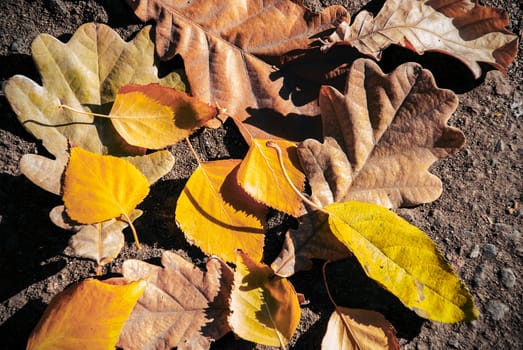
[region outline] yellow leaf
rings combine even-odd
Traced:
[[[285,347],[294,333],[299,322],[301,311],[297,295],[292,285],[287,279],[275,276],[271,268],[261,263],[254,262],[245,252],[238,251],[236,261],[237,269],[234,275],[234,284],[231,296],[231,308],[232,313],[229,317],[229,323],[234,333],[244,339],[265,345]]]
[[[113,285],[93,279],[87,279],[65,290],[53,298],[30,337],[27,346],[27,350],[87,349],[108,350],[114,349],[121,330],[137,301],[145,290],[146,282],[142,281],[133,282],[125,285]]]
[[[159,149],[174,144],[188,136],[206,122],[217,115],[217,109],[197,99],[177,90],[157,84],[150,84],[146,85],[126,85],[120,89],[110,113],[112,124],[125,141],[134,146],[143,147],[151,149]]]
[[[263,223],[265,221],[266,207],[253,201],[239,186],[236,182],[236,174],[240,160],[222,160],[203,163],[197,168],[188,181],[178,199],[176,210],[176,222],[189,241],[195,244],[207,254],[216,255],[229,262],[235,262],[235,249],[242,249],[257,260],[261,260],[264,246]]]
[[[244,190],[256,200],[278,210],[294,216],[298,216],[300,212],[301,199],[292,188],[284,176],[275,151],[265,145],[268,140],[260,139],[253,139],[249,150],[238,171],[238,181]],[[305,176],[300,169],[296,151],[296,145],[291,142],[283,140],[271,140],[275,143],[282,149],[284,166],[293,183],[299,191],[303,191],[304,187]]]
[[[422,317],[436,321],[449,323],[475,320],[478,315],[470,293],[441,254],[432,240],[420,230],[384,207],[368,203],[351,201],[343,203],[333,203],[324,208],[329,214],[329,225],[333,233],[356,257],[369,277],[377,281],[400,299],[408,307]]]
[[[86,224],[90,224],[104,221],[122,215],[129,216],[134,208],[142,201],[149,192],[148,181],[146,177],[128,161],[112,156],[102,156],[76,147],[71,150],[70,160],[65,172],[64,192],[63,199],[68,214],[73,220]]]
[[[326,333],[322,341],[322,349],[327,350],[333,349],[342,350],[357,350],[361,349],[372,350],[399,350],[399,346],[393,326],[388,322],[382,314],[374,311],[359,309],[353,309],[342,307],[336,307],[329,320]]]

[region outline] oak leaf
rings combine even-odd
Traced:
[[[54,297],[46,309],[42,317],[30,336],[27,346],[27,350],[76,349],[105,349],[110,350],[114,349],[121,329],[136,303],[146,288],[146,282],[138,281],[123,285],[114,285],[93,279],[87,279],[68,288]]]
[[[176,207],[176,222],[189,241],[197,246],[208,255],[215,255],[229,262],[234,262],[236,258],[235,253],[236,249],[241,249],[247,252],[256,260],[261,260],[263,254],[266,207],[253,200],[238,184],[236,178],[240,160],[230,160],[202,162],[190,177],[178,199]]]
[[[506,74],[505,68],[516,58],[518,43],[517,36],[505,29],[509,23],[508,14],[501,10],[479,5],[474,0],[415,0],[411,1],[387,0],[375,18],[369,11],[361,11],[349,25],[349,18],[340,23],[333,34],[326,39],[325,50],[335,45],[351,45],[361,52],[377,59],[381,58],[382,51],[394,43],[421,54],[427,51],[442,52],[455,57],[467,65],[477,79],[481,76],[480,62],[487,63]]]
[[[331,28],[338,19],[346,14],[346,10],[340,6],[333,6],[326,9],[319,15],[314,15],[304,8],[288,0],[272,0],[260,2],[251,0],[213,1],[201,0],[188,2],[180,0],[128,0],[138,17],[143,21],[156,20],[157,53],[166,60],[177,54],[182,56],[192,95],[208,103],[216,103],[225,108],[237,123],[247,142],[253,137],[270,138],[271,134],[294,140],[302,140],[307,136],[312,137],[315,130],[309,127],[310,118],[294,118],[288,128],[268,131],[266,127],[273,123],[267,114],[284,116],[293,115],[316,116],[318,112],[316,98],[318,85],[302,82],[301,90],[314,90],[314,96],[305,98],[293,85],[292,79],[284,79],[285,72],[278,71],[267,62],[290,51],[306,48],[312,41],[310,37]]]
[[[251,196],[256,200],[268,206],[291,215],[298,216],[300,212],[301,199],[293,189],[287,180],[284,175],[276,154],[273,149],[269,148],[266,144],[268,140],[260,139],[253,139],[248,152],[240,165],[237,176],[240,186]],[[271,140],[275,143],[282,149],[284,166],[295,188],[302,192],[304,188],[305,177],[301,170],[297,156],[296,149],[296,144],[283,140]]]
[[[17,75],[9,79],[5,86],[5,95],[20,122],[30,133],[43,142],[43,146],[57,159],[53,161],[37,155],[23,155],[20,166],[23,174],[36,184],[56,194],[60,194],[60,178],[69,156],[69,144],[102,154],[132,154],[143,153],[141,149],[124,144],[107,119],[93,117],[59,108],[61,104],[89,112],[106,112],[106,105],[113,102],[120,87],[130,83],[142,84],[159,82],[166,86],[185,89],[178,74],[172,73],[161,79],[157,78],[158,73],[154,51],[154,43],[150,37],[150,26],[141,30],[131,42],[125,42],[109,27],[102,24],[89,23],[81,26],[66,44],[46,34],[38,35],[32,44],[32,56],[42,77],[43,87],[23,76]]]
[[[69,239],[68,246],[71,250],[71,254],[66,248],[66,253],[77,257],[81,257],[91,259],[97,262],[98,266],[102,266],[112,261],[117,257],[124,245],[125,241],[123,231],[128,225],[126,221],[119,219],[111,219],[104,222],[98,224],[82,225],[74,222],[66,214],[64,206],[57,206],[51,210],[49,215],[52,222],[57,226],[63,229],[75,232],[75,234]],[[136,209],[131,212],[129,218],[132,222],[143,214],[141,210]]]
[[[386,208],[375,204],[352,201],[341,203],[333,203],[323,208],[329,215],[328,222],[332,232],[354,255],[362,266],[367,276],[375,280],[396,296],[405,305],[422,317],[436,321],[448,323],[477,320],[478,313],[470,293],[439,251],[433,241],[423,232]]]
[[[464,144],[464,135],[458,130],[445,124],[457,105],[457,97],[450,91],[437,88],[430,72],[413,63],[403,64],[388,75],[383,74],[377,65],[369,60],[357,60],[352,66],[347,79],[345,95],[331,87],[324,86],[320,93],[324,139],[323,144],[310,138],[298,145],[298,156],[312,190],[312,200],[322,208],[330,203],[351,200],[359,200],[377,204],[390,208],[415,205],[432,201],[438,198],[442,190],[441,181],[427,170],[433,162],[456,152]],[[289,276],[297,271],[309,268],[311,258],[334,260],[349,256],[349,252],[333,237],[326,225],[326,218],[316,213],[303,212],[300,228],[287,232],[283,250],[280,255],[271,265],[278,275]],[[335,252],[329,258],[329,251]]]
[[[387,321],[383,315],[377,312],[363,309],[355,309],[336,306],[336,310],[332,313],[327,326],[327,330],[322,341],[322,349],[327,350],[333,349],[346,350],[368,349],[369,350],[400,350],[393,326]]]
[[[313,200],[322,207],[334,202],[358,200],[374,203],[390,208],[416,205],[433,201],[439,197],[442,191],[441,181],[436,176],[429,173],[428,168],[436,161],[457,152],[465,142],[464,136],[458,129],[448,126],[446,122],[457,107],[458,99],[452,91],[437,88],[431,73],[415,63],[403,64],[389,74],[383,74],[377,64],[370,60],[360,59],[354,63],[349,73],[344,95],[334,88],[326,86],[322,87],[320,98],[324,138],[324,144],[310,138],[298,146],[298,155],[312,189]]]
[[[145,197],[149,192],[149,185],[146,177],[134,166],[129,162],[120,158],[95,154],[75,146],[71,151],[70,159],[65,172],[63,201],[69,217],[78,222],[85,224],[99,223],[123,215],[131,225],[129,216],[134,209]]]
[[[119,90],[109,116],[117,132],[130,145],[152,149],[160,149],[181,141],[218,114],[217,108],[208,105],[195,98],[175,89],[156,84],[141,85],[129,84]]]
[[[271,268],[261,263],[254,261],[244,252],[238,251],[236,263],[237,268],[234,274],[234,284],[231,296],[231,303],[230,308],[232,312],[228,319],[233,332],[241,338],[261,344],[275,346],[285,347],[294,333],[299,322],[301,313],[298,297],[291,283],[284,278],[274,276]]]
[[[207,261],[205,273],[201,270],[175,253],[167,251],[162,254],[161,260],[163,267],[153,265],[137,260],[126,260],[123,265],[122,270],[124,277],[129,280],[144,279],[148,281],[147,288],[126,323],[122,331],[117,345],[125,349],[170,349],[176,347],[180,350],[185,349],[208,349],[212,341],[220,338],[231,329],[227,325],[228,303],[233,277],[232,271],[225,263],[215,258],[211,258]]]

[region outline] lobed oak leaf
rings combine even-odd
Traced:
[[[434,321],[450,323],[477,319],[478,313],[470,293],[439,251],[432,240],[420,230],[384,207],[375,204],[352,201],[341,203],[333,203],[323,208],[329,215],[329,226],[332,232],[355,256],[368,276],[378,282],[397,297],[403,304],[413,310],[420,316]]]
[[[162,256],[161,260],[163,267],[153,265],[137,260],[125,260],[122,269],[123,274],[127,280],[145,279],[148,283],[147,288],[126,323],[121,333],[117,346],[127,349],[170,349],[176,347],[180,349],[208,349],[212,341],[220,338],[230,330],[226,318],[229,311],[228,302],[233,279],[233,274],[229,267],[219,259],[211,258],[207,261],[205,273],[175,253],[167,251]]]
[[[400,350],[393,326],[387,321],[383,315],[377,312],[363,309],[355,309],[336,306],[336,310],[332,314],[329,320],[326,333],[322,341],[322,349],[327,350],[331,349],[348,350],[366,349],[371,350]]]
[[[370,60],[362,59],[355,61],[348,75],[345,94],[341,93],[334,88],[326,86],[321,89],[320,106],[322,113],[323,131],[325,139],[323,144],[311,139],[298,146],[298,154],[303,168],[312,188],[313,200],[322,206],[335,202],[357,200],[374,203],[390,208],[416,205],[436,200],[442,192],[441,181],[427,170],[435,161],[457,152],[465,142],[464,136],[457,128],[449,127],[446,123],[457,106],[458,99],[451,91],[437,88],[430,72],[413,63],[403,64],[389,74],[383,74],[377,64]]]
[[[285,347],[294,333],[299,322],[301,313],[298,297],[291,283],[284,278],[274,276],[271,268],[250,258],[246,253],[238,251],[236,263],[237,268],[234,274],[234,285],[232,290],[230,308],[232,312],[228,319],[230,326],[235,334],[244,339],[265,345]]]
[[[68,246],[71,250],[73,256],[91,259],[97,262],[98,266],[102,266],[112,261],[117,257],[124,245],[125,241],[123,231],[128,225],[126,221],[118,219],[111,219],[98,224],[83,225],[76,223],[70,219],[65,211],[65,206],[57,206],[51,210],[49,215],[52,222],[59,227],[76,233],[69,239]],[[131,212],[129,218],[132,222],[141,216],[143,211],[136,209]],[[66,248],[66,253],[69,254]]]
[[[273,149],[269,148],[266,144],[268,140],[258,139],[253,139],[248,152],[244,159],[240,164],[237,175],[239,185],[251,196],[256,200],[266,205],[278,210],[297,217],[300,213],[301,199],[293,189],[285,177],[282,170],[277,156]],[[291,142],[283,140],[271,140],[275,143],[282,149],[285,168],[294,186],[303,193],[305,177],[301,171],[296,151],[296,145]]]
[[[106,154],[142,154],[143,150],[124,143],[115,131],[108,120],[74,112],[58,107],[64,105],[88,112],[106,112],[107,104],[113,102],[120,87],[130,83],[144,84],[158,82],[166,86],[185,89],[178,74],[172,73],[159,80],[154,51],[154,44],[150,36],[150,25],[141,30],[131,42],[125,42],[109,27],[102,24],[89,23],[81,26],[66,44],[46,34],[38,35],[32,44],[32,55],[43,82],[43,87],[23,76],[17,75],[9,79],[5,86],[5,95],[22,125],[36,138],[42,141],[43,145],[57,160],[52,160],[35,155],[24,155],[21,161],[20,168],[23,174],[36,184],[51,192],[59,194],[61,177],[69,156],[69,144],[81,147],[95,153]]]
[[[481,76],[480,62],[487,63],[504,73],[506,68],[516,57],[518,42],[518,37],[505,29],[509,23],[508,14],[501,10],[479,5],[474,0],[416,0],[407,2],[399,0],[386,0],[380,12],[375,16],[367,11],[362,11],[356,16],[351,24],[346,20],[340,23],[333,34],[326,39],[325,50],[335,45],[350,45],[365,54],[377,59],[381,58],[382,51],[394,43],[421,54],[427,51],[435,51],[454,56],[468,66],[477,79]]]
[[[323,86],[320,94],[324,139],[323,144],[310,138],[298,145],[298,156],[312,190],[312,200],[322,208],[336,201],[358,200],[377,204],[390,208],[416,205],[436,200],[442,192],[441,180],[428,172],[428,168],[437,160],[457,152],[464,142],[464,135],[458,130],[445,124],[457,105],[457,97],[450,91],[437,88],[430,72],[413,63],[403,64],[388,75],[383,74],[374,62],[362,59],[355,61],[348,75],[345,96],[332,87]],[[283,276],[290,276],[295,272],[309,267],[311,258],[335,260],[346,257],[350,254],[330,232],[328,228],[321,225],[326,219],[314,224],[319,214],[305,211],[299,221],[305,224],[287,233],[283,250],[272,266],[275,271]],[[329,257],[329,249],[336,253]]]
[[[176,143],[188,136],[218,114],[217,108],[208,105],[195,98],[174,89],[157,84],[140,85],[130,84],[123,87],[119,90],[110,113],[112,123],[118,133],[130,145],[152,149],[160,149]]]
[[[190,177],[178,199],[176,207],[176,222],[189,241],[196,245],[204,252],[209,255],[215,255],[230,263],[236,260],[235,249],[241,249],[247,252],[257,260],[261,260],[263,252],[264,240],[264,225],[266,214],[266,207],[254,201],[238,184],[236,179],[239,165],[241,161],[232,159],[201,163]]]
[[[311,42],[311,36],[329,29],[347,12],[342,6],[333,6],[326,9],[319,15],[314,15],[304,8],[288,0],[250,1],[235,0],[226,2],[217,0],[211,1],[201,0],[189,2],[179,0],[127,0],[139,18],[143,21],[156,20],[157,53],[166,60],[177,54],[182,56],[192,95],[208,103],[219,103],[233,117],[248,143],[252,137],[271,138],[271,134],[288,139],[299,140],[314,136],[315,129],[310,127],[312,120],[303,116],[316,116],[318,112],[316,99],[318,84],[302,80],[300,89],[295,88],[291,75],[284,71],[277,71],[268,61],[277,61],[280,56],[290,51],[306,48]],[[275,117],[280,121],[290,123],[288,128],[271,128]],[[313,90],[310,96],[303,92]]]
[[[40,320],[29,338],[27,345],[27,350],[76,349],[105,349],[110,350],[114,349],[121,329],[136,303],[146,288],[146,282],[138,281],[123,285],[114,285],[93,279],[88,279],[71,286],[54,297],[46,309]]]
[[[134,166],[129,162],[120,158],[95,154],[75,146],[71,151],[70,159],[65,172],[63,201],[69,217],[78,222],[86,224],[97,223],[117,217],[121,215],[125,216],[128,222],[132,211],[145,197],[149,192],[149,185],[146,177]]]

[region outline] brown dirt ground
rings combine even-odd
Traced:
[[[444,182],[444,193],[438,201],[411,209],[401,209],[399,213],[429,234],[471,290],[481,315],[476,322],[450,325],[424,321],[405,308],[392,296],[367,279],[353,261],[338,262],[329,266],[329,284],[338,303],[343,306],[369,308],[383,312],[396,328],[403,349],[523,349],[522,270],[523,248],[521,242],[522,164],[523,62],[520,54],[509,68],[506,78],[496,71],[489,71],[475,82],[460,62],[434,53],[420,57],[399,49],[387,50],[381,66],[388,71],[401,62],[416,60],[432,70],[440,86],[450,88],[459,94],[460,104],[449,123],[461,129],[467,137],[467,144],[459,154],[436,164],[432,169]],[[53,296],[72,283],[95,274],[95,265],[90,261],[72,258],[63,253],[70,234],[55,227],[48,219],[48,210],[60,203],[60,199],[41,190],[19,174],[18,161],[24,153],[46,152],[20,125],[2,93],[0,99],[0,337],[3,349],[23,349],[30,332]],[[37,81],[39,77],[31,59],[29,47],[35,35],[45,32],[66,41],[81,23],[94,21],[108,23],[126,39],[142,26],[123,1],[65,0],[1,0],[0,8],[0,83],[15,74],[23,74]],[[148,213],[137,223],[145,248],[139,252],[129,242],[119,257],[106,271],[108,275],[116,273],[124,259],[135,258],[157,263],[164,249],[174,250],[200,265],[204,258],[198,249],[188,245],[172,220],[166,222],[165,216],[172,216],[177,196],[195,165],[185,146],[172,147],[176,160],[175,170],[153,187],[151,195],[141,207]],[[298,291],[305,294],[310,303],[303,307],[303,317],[291,349],[318,349],[332,308],[324,291],[319,263],[312,271],[298,274],[291,279]],[[203,158],[241,157],[247,149],[234,126],[228,123],[219,130],[203,130],[190,139]],[[515,0],[488,0],[484,5],[502,8],[509,13],[511,23],[510,30],[521,37],[523,25],[523,3]],[[265,348],[236,338],[230,334],[213,345],[214,349],[240,349]],[[304,1],[316,11],[325,5],[337,3],[347,6],[353,14],[368,1],[316,1]],[[277,227],[268,234],[277,244],[282,239]],[[273,213],[275,226],[288,224],[279,214]],[[376,11],[382,2],[373,0],[367,7]],[[127,242],[133,241],[127,231]],[[276,247],[267,257],[276,254]],[[345,276],[352,276],[349,284]]]

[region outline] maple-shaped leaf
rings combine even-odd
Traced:
[[[300,212],[301,200],[289,183],[285,177],[276,154],[273,149],[269,148],[266,144],[269,140],[261,139],[253,139],[248,152],[244,159],[241,163],[237,175],[240,186],[250,195],[256,200],[263,203],[268,206],[291,215],[298,216]],[[298,158],[296,152],[296,144],[283,140],[271,140],[282,148],[284,166],[291,181],[295,188],[301,193],[304,189],[305,175],[301,172]]]
[[[420,316],[431,320],[448,323],[474,320],[479,316],[470,293],[437,248],[433,241],[423,232],[386,208],[375,204],[352,201],[342,203],[333,203],[323,208],[329,215],[328,222],[332,233],[354,254],[367,276],[375,280],[396,296],[406,306],[413,310]]]
[[[328,350],[332,349],[347,350],[367,349],[372,350],[399,350],[399,344],[397,340],[393,326],[387,321],[383,315],[377,312],[368,310],[348,308],[336,306],[336,310],[332,314],[329,320],[326,333],[322,341],[322,350]]]
[[[339,6],[333,6],[326,9],[318,16],[289,0],[249,1],[237,0],[200,0],[188,2],[181,0],[127,0],[142,21],[156,20],[157,53],[162,57],[169,58],[177,54],[182,56],[192,95],[208,103],[218,103],[234,118],[247,142],[253,137],[270,138],[271,133],[287,139],[302,140],[307,136],[312,137],[315,130],[310,128],[306,118],[280,118],[290,114],[312,116],[318,115],[317,101],[305,101],[289,79],[283,79],[284,72],[278,71],[271,65],[260,59],[274,58],[291,51],[306,48],[312,41],[311,37],[332,27],[333,23],[346,14],[346,10]],[[289,122],[289,127],[267,130],[273,123],[275,114],[280,116],[276,120]],[[318,86],[302,81],[302,90],[311,89],[317,91]]]
[[[208,349],[212,341],[220,338],[226,333],[230,331],[226,318],[229,311],[228,301],[233,279],[233,274],[229,267],[219,259],[211,258],[207,261],[205,273],[201,270],[175,253],[167,251],[162,254],[161,260],[163,267],[153,265],[137,260],[127,260],[123,263],[122,272],[126,279],[131,280],[143,279],[148,281],[147,288],[126,323],[121,333],[117,346],[127,349],[170,349],[176,347],[180,350],[185,349]]]
[[[141,85],[131,84],[123,87],[119,90],[110,113],[112,123],[118,133],[130,145],[152,149],[160,149],[176,143],[188,136],[218,114],[217,108],[204,103],[197,99],[175,89],[156,84]]]
[[[285,347],[294,333],[299,322],[301,313],[298,297],[292,285],[288,280],[274,275],[271,268],[261,263],[254,261],[244,252],[238,251],[236,263],[237,268],[234,274],[234,286],[232,290],[230,308],[232,312],[228,319],[233,332],[241,338],[261,344],[275,346]]]
[[[123,215],[129,220],[130,213],[145,197],[149,192],[149,185],[146,177],[134,166],[129,162],[120,158],[95,154],[75,146],[71,151],[70,159],[65,172],[63,201],[69,217],[78,222],[85,224],[99,223]]]
[[[481,76],[480,62],[487,63],[504,72],[506,68],[516,57],[518,42],[517,36],[505,29],[509,23],[508,14],[501,10],[479,5],[474,0],[415,0],[411,1],[393,0],[386,0],[380,11],[376,16],[367,11],[360,12],[349,25],[348,19],[340,23],[333,34],[327,38],[324,50],[334,45],[349,45],[369,56],[380,59],[383,50],[393,44],[402,46],[421,54],[427,51],[435,51],[444,53],[455,57],[467,65],[477,79]]]
[[[110,350],[114,349],[121,329],[136,303],[146,288],[146,282],[138,281],[123,285],[114,285],[93,279],[88,279],[71,286],[53,298],[31,335],[27,344],[27,350],[76,349],[103,349]]]
[[[324,139],[323,144],[313,139],[306,140],[298,146],[298,155],[312,190],[312,200],[322,208],[330,203],[351,200],[359,200],[378,204],[390,208],[415,205],[432,201],[438,198],[442,191],[441,180],[427,171],[433,162],[456,152],[464,144],[464,135],[458,130],[445,124],[458,104],[457,98],[451,91],[437,88],[430,72],[413,63],[403,64],[388,75],[383,74],[374,61],[362,59],[355,61],[348,75],[345,95],[331,87],[323,87],[320,94]],[[309,267],[311,258],[336,260],[350,255],[325,226],[325,216],[318,221],[317,213],[309,214],[305,211],[300,220],[303,225],[287,233],[284,248],[272,266],[278,275],[289,276],[295,272]],[[329,258],[329,250],[337,252]]]
[[[313,201],[322,206],[348,200],[359,200],[378,204],[390,208],[416,205],[433,201],[439,197],[442,191],[441,181],[436,176],[429,173],[428,168],[436,161],[457,152],[465,142],[463,134],[457,128],[449,127],[446,123],[457,106],[458,100],[453,91],[437,88],[431,73],[415,63],[403,64],[389,74],[383,74],[377,64],[367,59],[360,59],[354,63],[349,73],[344,95],[332,87],[324,86],[321,91],[320,100],[324,138],[324,144],[310,138],[298,146],[298,153],[302,166],[312,188]]]
[[[236,258],[235,253],[236,249],[242,249],[258,261],[262,259],[264,242],[264,226],[266,214],[266,207],[253,200],[238,184],[236,178],[239,165],[241,161],[232,159],[206,162],[201,163],[190,177],[178,199],[176,207],[176,222],[185,235],[188,241],[196,245],[204,252],[209,255],[215,255],[229,262],[234,262]]]
[[[174,72],[162,79],[158,78],[153,42],[150,37],[150,26],[141,30],[132,41],[125,43],[111,27],[101,24],[89,23],[81,26],[66,44],[46,34],[38,35],[32,43],[32,55],[43,81],[43,87],[23,76],[18,75],[9,79],[5,86],[5,95],[22,125],[33,135],[42,142],[45,148],[56,158],[55,162],[37,155],[23,155],[20,168],[23,174],[38,185],[54,193],[59,193],[60,176],[69,156],[68,143],[99,154],[130,154],[143,153],[141,149],[125,144],[114,130],[109,120],[78,113],[58,106],[65,105],[88,112],[108,112],[106,105],[113,102],[120,87],[130,83],[143,84],[159,82],[167,86],[185,89],[179,75]]]
[[[68,247],[72,250],[72,255],[85,258],[91,259],[97,262],[98,266],[102,266],[112,261],[117,257],[124,245],[125,241],[123,231],[128,225],[126,221],[118,219],[111,219],[98,224],[82,225],[75,222],[70,219],[65,211],[65,206],[57,206],[51,210],[49,215],[52,222],[57,226],[63,229],[72,231],[76,233],[69,239]],[[131,212],[129,218],[132,222],[144,213],[140,210],[136,209]]]

